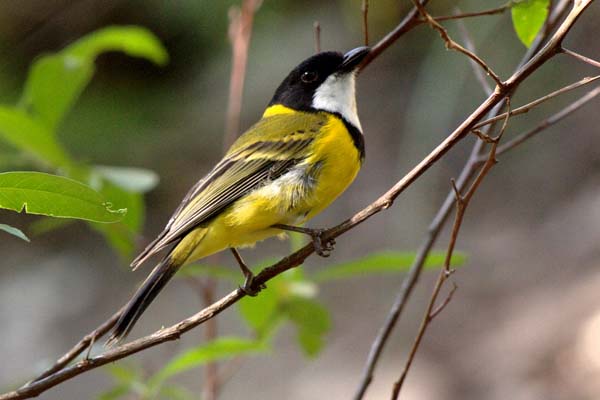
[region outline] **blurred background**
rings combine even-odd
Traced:
[[[434,322],[424,340],[402,396],[407,399],[596,399],[600,398],[600,104],[597,99],[578,112],[505,156],[487,178],[469,208],[457,246],[469,259],[452,278],[459,287],[450,305]],[[60,141],[79,159],[99,164],[144,167],[158,172],[160,184],[145,196],[146,220],[138,248],[156,236],[189,187],[221,157],[231,58],[227,34],[229,7],[239,1],[77,0],[4,0],[0,2],[0,104],[16,103],[30,64],[42,53],[57,51],[87,33],[109,25],[141,25],[156,34],[168,50],[170,62],[163,67],[115,52],[99,56],[95,77],[59,128]],[[7,390],[28,380],[121,306],[148,272],[147,268],[134,273],[100,235],[82,223],[75,223],[25,242],[1,233],[0,294],[1,337],[0,388]],[[374,200],[416,164],[485,98],[466,58],[445,49],[437,34],[422,26],[405,36],[368,67],[358,78],[358,109],[366,137],[366,162],[356,182],[336,203],[308,225],[318,227],[333,226]],[[341,281],[320,286],[319,298],[332,312],[332,327],[321,355],[307,360],[298,349],[290,329],[279,333],[273,354],[248,359],[223,389],[220,399],[254,398],[277,399],[350,398],[357,386],[368,350],[404,278],[399,274]],[[315,1],[265,0],[255,17],[249,56],[241,122],[243,130],[256,121],[282,78],[297,63],[314,52],[313,21],[320,21],[322,49],[345,51],[362,43],[360,0]],[[467,138],[412,186],[387,210],[340,238],[331,259],[310,258],[304,268],[318,271],[334,261],[350,260],[378,250],[416,251],[428,226],[467,157],[474,138]],[[388,399],[392,383],[400,374],[437,274],[425,273],[386,350],[366,398]],[[513,31],[509,13],[465,21],[480,55],[505,79],[512,72],[525,50]],[[137,325],[131,336],[139,337],[197,312],[203,303],[186,280],[173,280]],[[566,56],[559,56],[530,78],[511,101],[514,107],[597,71]],[[111,385],[111,377],[99,368],[43,393],[42,399],[92,399]],[[600,7],[593,3],[566,41],[567,47],[599,60],[598,37]],[[373,43],[396,25],[409,8],[410,1],[383,0],[370,2],[370,39]],[[190,332],[176,343],[169,343],[129,358],[150,372],[159,368],[166,357],[202,341],[202,328]],[[555,99],[528,114],[512,119],[505,137],[515,136],[584,94],[588,87]],[[432,15],[452,14],[456,4],[465,12],[495,7],[504,3],[469,1],[432,1]],[[242,252],[249,261],[285,255],[289,246],[274,239]],[[232,334],[244,330],[233,308],[218,318],[219,333]],[[0,211],[0,220],[27,231],[35,217]],[[176,380],[192,392],[202,391],[198,370],[182,375]],[[461,38],[453,22],[445,24],[456,39]],[[220,282],[217,293],[227,293],[233,286]],[[238,268],[226,253],[219,262]],[[444,250],[448,239],[446,231],[436,248]]]

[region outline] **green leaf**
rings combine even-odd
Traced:
[[[316,301],[303,298],[296,298],[286,303],[285,311],[292,322],[296,325],[298,334],[298,341],[305,354],[309,356],[314,356],[318,354],[322,348],[324,343],[324,335],[331,329],[331,318],[329,312],[326,308]]]
[[[55,130],[56,126],[70,109],[92,78],[95,69],[94,64],[95,58],[103,52],[114,51],[119,51],[131,56],[145,58],[159,65],[164,65],[168,59],[167,52],[156,37],[150,32],[144,28],[131,26],[105,28],[87,35],[56,54],[45,56],[36,61],[31,68],[24,90],[20,106],[43,121],[50,130]]]
[[[8,233],[21,239],[25,241],[30,242],[30,240],[20,229],[4,224],[0,224],[0,230]]]
[[[155,387],[160,386],[160,383],[175,375],[214,361],[225,359],[245,354],[260,353],[267,351],[268,347],[265,343],[238,337],[221,337],[212,341],[186,351],[175,357],[169,362],[156,374],[150,380],[150,386]]]
[[[85,185],[69,178],[37,172],[9,172],[0,174],[0,207],[19,212],[24,211],[28,213],[63,218],[73,218],[105,223],[116,222],[122,219],[126,210],[112,210],[99,193]]]
[[[63,52],[75,56],[81,57],[85,59],[93,59],[103,52],[114,51],[119,51],[133,57],[138,57],[146,59],[158,65],[165,65],[168,61],[168,54],[156,36],[148,30],[144,28],[136,26],[114,26],[101,29],[85,36],[66,48]]]
[[[328,267],[315,273],[312,277],[316,282],[322,282],[331,280],[358,277],[376,273],[395,273],[408,270],[414,261],[416,254],[412,252],[386,251],[372,254],[360,259],[349,262]],[[425,262],[425,268],[434,268],[442,266],[446,256],[446,252],[431,252]],[[455,251],[450,264],[455,267],[464,263],[466,259],[465,255]]]
[[[93,61],[67,54],[59,54],[44,56],[37,60],[31,67],[19,105],[40,119],[53,132],[57,125],[72,106],[90,81],[94,73]]]
[[[71,166],[72,162],[69,158],[67,154],[57,142],[53,136],[52,132],[43,125],[33,119],[21,110],[0,106],[0,136],[9,143],[20,150],[30,153],[43,163],[55,167]]]
[[[141,168],[127,167],[103,166],[94,166],[94,171],[109,181],[123,189],[131,192],[144,193],[153,189],[159,183],[159,176],[153,171]]]
[[[549,11],[550,0],[524,0],[514,4],[511,10],[513,25],[518,37],[525,46],[529,48],[531,44],[544,24]]]

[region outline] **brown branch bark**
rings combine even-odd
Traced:
[[[539,133],[562,120],[576,111],[588,103],[600,94],[600,85],[558,112],[540,122],[538,125],[526,132],[521,134],[500,146],[497,148],[497,154],[500,155],[505,153],[515,148]],[[484,162],[485,160],[480,158],[479,161]]]
[[[441,37],[444,41],[447,49],[455,50],[467,56],[476,63],[495,81],[497,86],[501,88],[504,84],[497,74],[479,57],[475,54],[454,41],[450,37],[446,29],[433,18],[417,0],[412,0],[421,15],[433,29],[437,30]]]
[[[369,46],[369,38],[368,23],[368,19],[369,1],[367,0],[362,0],[361,8],[362,16],[362,24],[364,43],[365,46]]]
[[[243,0],[241,10],[236,7],[232,7],[229,12],[230,20],[229,30],[228,34],[232,45],[232,67],[230,81],[229,100],[228,104],[224,143],[232,143],[239,134],[240,128],[239,118],[241,110],[246,67],[248,56],[248,51],[252,29],[253,21],[256,10],[260,7],[262,0]]]
[[[586,77],[572,84],[561,88],[533,101],[511,111],[511,116],[527,113],[528,112],[535,107],[551,99],[567,92],[571,91],[600,79],[600,75],[592,77]],[[506,117],[506,113],[503,113],[475,124],[473,129],[476,129],[494,122],[501,120]]]
[[[375,369],[386,344],[402,313],[414,288],[418,281],[426,259],[446,222],[454,203],[454,193],[450,191],[429,226],[426,237],[418,251],[414,261],[406,277],[403,281],[396,297],[384,322],[378,332],[369,352],[360,383],[354,396],[354,400],[361,400],[373,379]],[[515,70],[516,72],[541,49],[545,40],[569,11],[570,0],[561,0],[553,10],[545,25],[544,29],[538,35]],[[474,175],[479,164],[479,155],[484,143],[480,140],[476,140],[468,159],[463,168],[456,183],[461,190],[465,187]],[[502,103],[498,103],[489,115],[497,115],[500,111]],[[487,94],[491,95],[487,81],[483,79],[481,81]],[[477,75],[482,72],[477,64],[474,70]],[[483,129],[488,129],[493,125],[488,125]]]
[[[561,51],[566,54],[572,57],[584,62],[597,68],[600,68],[600,62],[597,61],[570,50],[563,47]]]
[[[391,398],[393,400],[397,399],[423,338],[427,329],[433,320],[446,306],[450,301],[456,289],[456,284],[439,307],[435,308],[438,297],[444,284],[453,272],[451,268],[451,260],[462,224],[466,210],[474,194],[493,166],[497,163],[496,156],[496,151],[498,143],[506,129],[510,113],[507,112],[504,123],[498,137],[494,138],[486,163],[484,164],[475,180],[465,195],[461,195],[453,180],[452,185],[455,196],[456,210],[456,214],[446,255],[444,265],[439,274],[423,318],[407,360],[400,376],[393,386]],[[507,97],[507,107],[511,105]]]
[[[313,24],[314,34],[314,41],[315,53],[320,53],[321,51],[321,29],[319,21],[315,21]]]
[[[377,213],[390,207],[395,199],[411,184],[457,143],[464,138],[477,122],[507,95],[516,89],[520,83],[558,52],[557,48],[583,11],[590,5],[593,0],[579,0],[574,6],[556,32],[548,42],[530,61],[517,71],[470,115],[437,147],[406,175],[378,199],[346,221],[326,231],[324,239],[334,238],[355,227]],[[198,313],[168,328],[162,329],[150,335],[112,349],[92,358],[83,360],[12,392],[0,395],[0,400],[29,398],[35,396],[56,385],[87,371],[128,356],[164,342],[177,339],[182,334],[220,313],[243,297],[244,293],[239,288]],[[311,242],[309,244],[262,271],[256,276],[255,284],[260,285],[277,275],[302,263],[315,250]],[[388,40],[393,42],[404,28],[399,27],[387,36]],[[378,55],[392,43],[380,43]],[[416,14],[413,9],[413,16],[407,20],[411,22]]]

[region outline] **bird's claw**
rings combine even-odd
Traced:
[[[255,284],[254,280],[255,276],[252,274],[247,274],[243,285],[239,286],[239,288],[242,292],[248,296],[253,297],[257,296],[260,292],[261,290],[266,289],[266,285],[265,284],[261,284],[256,287],[255,288],[254,282]]]
[[[334,249],[336,243],[334,238],[326,239],[328,240],[323,240],[322,236],[325,231],[324,229],[315,229],[310,233],[316,253],[320,256],[325,258],[329,257],[331,253]]]

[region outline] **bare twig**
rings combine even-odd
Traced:
[[[430,315],[431,319],[433,319],[445,309],[452,299],[458,287],[456,283],[452,282],[453,286],[448,294],[441,304],[435,309],[431,311]],[[453,271],[455,270],[450,270]]]
[[[514,73],[506,82],[505,86],[494,92],[474,111],[438,146],[389,190],[368,206],[344,222],[324,232],[322,239],[326,240],[337,237],[365,221],[375,214],[390,207],[399,195],[457,143],[465,137],[479,120],[503,100],[505,96],[515,90],[521,82],[557,53],[557,48],[560,44],[580,15],[593,0],[579,0],[574,6],[556,32],[543,49],[536,53],[530,61]],[[168,328],[162,329],[150,335],[107,351],[88,360],[84,360],[63,369],[43,379],[12,392],[0,395],[0,400],[29,398],[38,395],[48,389],[87,371],[128,356],[164,342],[177,339],[182,334],[220,313],[243,297],[244,293],[239,289],[230,293],[198,313]],[[281,273],[303,263],[306,258],[314,252],[314,244],[310,243],[262,271],[256,276],[255,285],[260,285]],[[398,37],[396,33],[388,37],[393,40]],[[387,48],[390,43],[381,43],[382,48]]]
[[[359,67],[358,72],[359,73],[384,51],[403,35],[415,27],[419,25],[418,19],[419,13],[417,8],[413,7],[399,24],[390,32],[373,46],[368,55],[364,58]],[[420,5],[426,5],[429,0],[421,0]]]
[[[551,99],[567,92],[571,91],[600,79],[600,75],[592,77],[586,77],[572,84],[561,88],[533,101],[511,111],[511,116],[527,113],[528,112],[535,107]],[[480,122],[474,125],[472,129],[476,129],[491,123],[499,121],[506,117],[506,113],[501,114]]]
[[[486,94],[491,95],[492,89],[487,80],[484,72],[479,66],[473,59],[469,59],[471,63],[474,72],[478,81]],[[470,36],[463,21],[458,19],[457,24],[462,36],[465,46],[470,52],[475,53],[475,47],[473,41]],[[456,8],[459,12],[461,11],[457,8]]]
[[[600,62],[587,57],[563,47],[561,50],[562,52],[579,60],[584,62],[597,68],[600,68]]]
[[[426,331],[433,319],[444,309],[451,299],[456,288],[455,284],[442,304],[435,309],[437,299],[444,284],[452,272],[451,268],[451,261],[453,253],[466,210],[474,194],[487,174],[496,163],[496,150],[498,143],[506,129],[510,113],[507,113],[498,137],[494,138],[487,160],[473,183],[469,189],[466,195],[462,196],[454,181],[452,181],[452,187],[455,194],[456,210],[455,220],[453,226],[443,268],[441,269],[416,337],[402,372],[398,380],[394,383],[391,398],[393,400],[397,399],[404,382]],[[510,101],[507,97],[506,102],[510,112]]]
[[[122,308],[106,321],[94,330],[87,334],[66,353],[56,361],[53,365],[24,386],[30,385],[47,377],[54,374],[62,369],[75,359],[84,351],[87,349],[91,349],[92,343],[98,338],[106,334],[116,323],[123,309]],[[89,359],[89,353],[86,358]]]
[[[367,46],[369,45],[368,19],[369,2],[368,0],[362,0],[361,8],[362,16],[362,24],[364,41],[364,45]]]
[[[479,57],[475,54],[454,41],[449,36],[446,29],[437,22],[425,9],[417,0],[411,0],[421,15],[433,29],[437,30],[441,37],[444,41],[447,49],[455,50],[465,55],[475,62],[495,81],[498,88],[502,88],[504,84],[497,74]]]
[[[447,220],[454,203],[454,192],[450,191],[429,226],[426,237],[418,251],[414,261],[404,279],[384,322],[378,332],[376,337],[371,346],[359,385],[353,400],[361,400],[373,379],[376,366],[383,352],[384,348],[404,309],[412,292],[418,281],[426,259]],[[546,22],[546,29],[540,32],[516,68],[517,71],[526,64],[542,47],[544,41],[569,10],[570,0],[561,0],[557,5]],[[459,189],[465,187],[474,175],[479,164],[479,154],[484,144],[482,140],[477,140],[472,149],[468,159],[463,168],[456,183]],[[500,112],[502,103],[498,103],[489,114],[496,115]],[[492,95],[486,80],[483,88],[487,94]],[[477,64],[474,70],[480,74],[481,70]],[[488,129],[493,125],[488,125],[483,129]]]
[[[497,152],[498,155],[508,152],[539,133],[570,115],[586,104],[600,94],[600,85],[577,100],[553,115],[545,119],[532,129],[514,138],[498,147]],[[484,162],[485,160],[480,158],[479,162]]]
[[[230,117],[227,119],[224,139],[224,143],[232,143],[238,135],[240,130],[239,117],[241,110],[246,67],[254,14],[261,4],[263,0],[243,0],[241,10],[236,7],[231,7],[229,12],[230,22],[228,35],[232,45],[232,49],[233,59],[230,82],[229,98],[227,114]]]
[[[454,15],[442,16],[436,16],[432,17],[435,21],[440,22],[451,20],[460,20],[473,17],[486,16],[496,15],[504,13],[507,10],[511,8],[511,4],[507,4],[497,8],[477,12],[461,13],[455,13]],[[428,23],[428,20],[424,18],[420,18],[417,20],[421,23]]]
[[[314,39],[315,53],[320,53],[321,51],[321,29],[319,21],[315,21],[313,24],[314,34]]]

